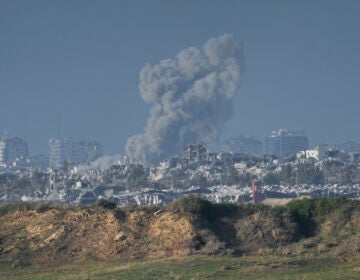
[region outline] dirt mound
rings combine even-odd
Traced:
[[[319,215],[313,214],[328,207],[313,208],[311,215],[304,211],[301,203],[307,205],[308,201],[298,202],[288,209],[301,212],[292,212],[285,207],[273,208],[268,206],[240,205],[217,205],[192,198],[181,200],[170,206],[159,209],[139,208],[130,210],[94,208],[82,209],[67,209],[55,206],[44,210],[22,210],[12,211],[0,214],[0,264],[19,266],[29,264],[47,264],[91,258],[109,259],[120,258],[154,258],[195,254],[257,254],[277,250],[279,254],[303,254],[328,253],[345,256],[360,253],[360,208],[357,202],[345,202],[328,213]]]
[[[195,235],[193,227],[185,218],[177,216],[171,213],[161,213],[157,215],[143,211],[135,211],[127,214],[124,220],[118,219],[116,211],[108,210],[92,210],[92,209],[72,211],[54,209],[43,213],[39,213],[35,211],[17,211],[0,217],[0,262],[17,265],[29,263],[35,264],[54,263],[68,259],[79,259],[91,256],[92,257],[104,259],[116,257],[153,257],[176,256],[187,254],[192,239]]]
[[[275,248],[279,246],[288,244],[296,238],[297,229],[297,225],[293,222],[289,216],[281,216],[277,217],[266,213],[258,212],[248,217],[238,220],[235,225],[237,235],[236,235],[238,242],[238,250],[241,252],[253,252],[257,253],[269,248]]]

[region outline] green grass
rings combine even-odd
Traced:
[[[245,257],[209,256],[193,256],[181,258],[171,258],[154,260],[129,262],[125,261],[98,262],[90,261],[62,265],[49,267],[30,267],[15,269],[7,267],[0,267],[0,279],[21,279],[25,280],[54,279],[161,279],[360,279],[360,263],[359,258],[350,260],[342,260],[330,258],[314,258],[308,259],[290,258],[267,256],[263,257],[259,256],[254,257],[250,256]]]

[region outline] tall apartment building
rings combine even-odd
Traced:
[[[290,131],[283,129],[277,131],[273,131],[271,135],[265,138],[265,154],[270,155],[274,155],[281,158],[290,154],[294,154],[299,151],[308,149],[309,144],[309,140],[303,131]]]
[[[67,142],[67,139],[63,140],[53,138],[49,140],[49,166],[53,168],[60,168],[64,162],[68,160],[68,158],[67,154],[65,150],[65,142]]]
[[[5,165],[6,159],[6,141],[4,139],[0,139],[0,163],[1,165]]]
[[[9,138],[6,136],[1,138],[0,139],[0,165],[8,167],[26,165],[28,161],[29,157],[29,151],[27,142],[26,142],[20,138],[17,137]]]
[[[75,165],[83,163],[88,163],[96,159],[101,156],[103,152],[101,144],[96,141],[86,141],[74,142],[67,138],[63,139],[57,139],[53,138],[49,140],[49,166],[53,168],[59,168],[63,165],[65,161],[70,165]]]

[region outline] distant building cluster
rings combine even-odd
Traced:
[[[171,158],[167,159],[168,163],[171,168],[175,167],[179,168],[183,167],[194,166],[202,162],[233,161],[240,158],[253,157],[270,161],[277,162],[276,164],[280,164],[287,161],[296,159],[305,162],[309,160],[321,161],[325,158],[348,160],[355,162],[360,161],[360,144],[353,142],[347,142],[341,145],[343,146],[331,147],[325,144],[319,144],[309,150],[309,140],[304,131],[291,131],[284,129],[278,129],[266,137],[264,142],[252,137],[241,136],[231,138],[223,142],[222,151],[218,153],[209,153],[206,143],[200,142],[186,145],[178,154],[174,154]],[[55,169],[60,169],[65,166],[70,167],[74,167],[78,165],[87,165],[103,155],[103,147],[98,141],[75,141],[70,138],[51,138],[48,143],[48,155],[29,155],[29,148],[27,142],[18,137],[8,137],[6,133],[4,136],[0,137],[0,171],[14,171],[27,168],[46,169],[49,167]],[[243,169],[242,164],[235,163],[235,169]],[[129,164],[129,159],[125,159],[125,164]]]
[[[53,201],[80,204],[93,204],[100,198],[106,198],[120,205],[132,204],[147,205],[166,203],[184,195],[195,194],[212,201],[239,203],[250,202],[257,203],[266,198],[294,198],[302,196],[321,197],[333,197],[342,196],[353,198],[360,198],[360,143],[345,143],[351,148],[351,152],[336,146],[320,144],[308,150],[308,140],[304,133],[292,132],[281,130],[271,134],[268,139],[274,150],[267,150],[268,154],[261,157],[249,155],[244,150],[260,146],[257,139],[241,137],[228,142],[234,148],[241,147],[241,152],[231,150],[227,151],[209,152],[206,143],[199,142],[187,145],[175,155],[153,166],[144,166],[137,162],[131,162],[128,157],[112,159],[102,158],[90,164],[83,164],[94,160],[102,154],[101,144],[94,141],[73,141],[69,139],[50,139],[49,144],[50,159],[42,170],[33,167],[44,163],[47,158],[39,156],[31,158],[29,168],[10,168],[0,171],[0,203],[11,201]],[[2,140],[2,146],[10,147],[21,146],[18,139],[11,144],[8,137],[7,142]],[[8,176],[6,172],[12,172],[13,176]]]
[[[281,159],[289,155],[295,154],[300,151],[308,150],[309,146],[309,138],[306,136],[304,131],[291,131],[284,129],[280,129],[277,131],[273,131],[269,136],[265,137],[264,143],[261,141],[252,137],[238,136],[240,137],[233,137],[225,141],[224,142],[222,148],[224,152],[241,153],[256,157],[262,157],[265,155],[269,155],[274,156]],[[310,152],[308,152],[308,156],[310,156]]]
[[[49,140],[49,166],[53,168],[60,168],[65,162],[70,165],[76,165],[84,163],[89,163],[93,161],[103,155],[103,150],[102,146],[99,142],[95,141],[85,141],[75,142],[68,138],[62,139],[53,138]]]
[[[45,169],[49,167],[54,168],[60,168],[66,162],[67,165],[71,167],[76,165],[89,163],[97,159],[103,155],[103,147],[98,141],[73,141],[67,138],[63,139],[57,139],[53,138],[49,140],[49,155],[30,155],[28,143],[24,140],[18,137],[9,137],[5,131],[5,135],[0,136],[0,171],[14,171],[28,168]]]

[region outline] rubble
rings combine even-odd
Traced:
[[[332,150],[320,161],[312,157],[306,158],[307,153],[302,153],[282,159],[266,156],[262,158],[258,158],[239,153],[208,153],[203,146],[192,145],[187,147],[178,157],[174,157],[155,166],[147,167],[131,162],[125,159],[105,169],[96,168],[84,169],[75,167],[66,174],[62,169],[49,169],[40,171],[32,169],[19,170],[12,173],[7,172],[0,173],[0,203],[15,201],[37,202],[42,201],[53,201],[58,203],[83,204],[91,204],[102,198],[115,202],[119,205],[132,204],[143,205],[166,204],[179,197],[190,194],[194,194],[215,202],[249,203],[252,199],[251,182],[256,179],[261,187],[260,194],[262,199],[271,198],[295,198],[303,196],[318,197],[342,197],[355,198],[360,197],[360,164],[351,157],[344,156],[344,151],[337,153]],[[314,180],[321,183],[310,183],[311,179],[307,172],[314,172]],[[276,182],[268,183],[270,174]]]

